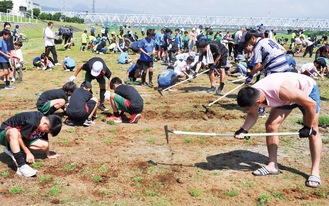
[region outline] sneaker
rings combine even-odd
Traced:
[[[36,175],[38,171],[31,168],[29,165],[25,164],[24,165],[18,168],[16,173],[21,176],[27,177],[31,177]]]
[[[6,153],[10,158],[11,156],[11,158],[16,164],[16,160],[13,155],[11,151],[5,146],[4,149],[4,153]]]
[[[100,109],[102,111],[107,111],[109,109],[106,108],[104,104],[100,104],[98,107],[98,109]]]
[[[265,118],[266,116],[266,114],[265,107],[259,107],[258,114],[259,117],[261,118]]]
[[[115,122],[116,123],[122,123],[122,119],[121,116],[117,117],[113,115],[111,115],[111,116],[106,118],[106,121],[110,121],[111,120]]]
[[[55,66],[61,66],[61,64],[59,63],[55,63]]]
[[[64,121],[64,125],[65,124],[69,126],[75,126],[75,125],[71,120],[67,119]]]
[[[216,87],[212,86],[211,87],[211,88],[207,90],[208,93],[215,92],[216,91]]]
[[[99,52],[100,55],[101,53],[101,55],[105,53],[101,52]]]
[[[6,88],[4,89],[15,89],[15,87],[10,85],[8,85],[4,87]]]
[[[153,83],[151,82],[149,82],[148,86],[151,87],[153,87]]]
[[[140,85],[143,86],[150,86],[145,82],[144,82]]]
[[[11,80],[13,82],[15,82],[15,78],[13,76]]]
[[[220,89],[217,89],[216,92],[217,95],[222,95],[223,93],[224,92]]]
[[[72,70],[69,69],[65,69],[65,72],[70,72]]]
[[[92,120],[93,119],[89,118],[85,120],[83,124],[83,126],[88,126],[92,125]]]
[[[132,123],[137,123],[141,116],[141,114],[132,114],[129,122]]]

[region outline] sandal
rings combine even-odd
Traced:
[[[320,177],[318,177],[314,175],[310,175],[306,181],[305,180],[305,185],[312,188],[316,188],[320,187],[321,183],[321,181]],[[315,185],[309,184],[312,182],[318,183]]]
[[[258,176],[274,175],[276,175],[280,174],[280,171],[276,170],[278,171],[270,171],[264,166],[252,172],[253,175]]]

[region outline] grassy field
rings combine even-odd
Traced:
[[[292,136],[284,136],[280,138],[279,159],[281,174],[276,176],[254,177],[250,172],[267,163],[267,151],[264,137],[255,138],[239,141],[229,137],[210,137],[169,134],[169,145],[166,141],[163,126],[168,125],[169,129],[196,132],[234,133],[242,124],[246,113],[235,104],[236,92],[230,95],[212,106],[207,114],[202,106],[216,100],[218,96],[206,93],[209,83],[207,75],[201,75],[191,83],[181,84],[176,92],[167,92],[162,96],[152,88],[135,86],[144,99],[144,110],[139,124],[129,124],[125,123],[113,125],[104,122],[105,114],[99,114],[96,124],[90,127],[69,127],[64,125],[58,137],[50,137],[50,150],[60,155],[59,159],[53,160],[47,159],[42,153],[35,153],[36,161],[32,166],[39,171],[37,178],[23,178],[15,174],[15,165],[5,153],[0,153],[0,191],[1,205],[115,205],[119,206],[142,205],[153,206],[190,205],[293,205],[309,206],[314,205],[328,205],[329,195],[329,169],[328,150],[329,140],[327,123],[329,108],[328,78],[318,81],[320,87],[322,104],[321,113],[325,124],[321,128],[323,143],[323,156],[321,166],[322,187],[315,189],[307,188],[304,183],[310,171],[310,157],[307,140]],[[37,94],[49,89],[60,88],[73,73],[64,72],[60,65],[51,71],[38,70],[32,66],[32,59],[44,51],[44,43],[42,38],[42,30],[47,23],[41,23],[22,26],[20,31],[29,38],[22,48],[27,69],[24,73],[24,83],[14,84],[16,90],[3,90],[4,83],[0,83],[0,122],[17,113],[24,111],[36,110]],[[83,30],[89,30],[87,25],[72,25],[77,29],[73,39],[76,44],[70,51],[63,50],[63,45],[56,45],[60,64],[67,55],[76,60],[78,66],[97,54],[80,51],[80,37]],[[115,76],[125,79],[125,72],[130,65],[117,65],[118,54],[111,53],[98,56],[103,58]],[[301,116],[300,111],[294,110],[282,126],[280,132],[297,132],[301,127],[299,123]],[[250,132],[264,132],[265,119],[260,119]],[[302,58],[299,53],[295,58],[299,65],[308,62],[312,62],[313,58]],[[155,62],[155,78],[167,66]],[[231,90],[241,83],[226,83],[225,93]],[[83,81],[84,75],[81,71],[76,81],[78,85]],[[94,95],[98,97],[98,85],[93,81]],[[63,23],[55,23],[55,31]],[[236,79],[228,76],[228,82]],[[130,54],[133,59],[140,55]],[[110,103],[106,101],[106,106],[110,109]],[[129,116],[123,119],[127,122]]]

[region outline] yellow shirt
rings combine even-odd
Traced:
[[[88,35],[85,33],[84,32],[81,36],[81,42],[83,43],[87,43],[87,41]]]

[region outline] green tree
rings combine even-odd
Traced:
[[[0,1],[0,12],[8,13],[7,12],[8,9],[11,10],[13,9],[13,2],[10,0],[6,1],[8,0],[2,0],[4,1]]]
[[[58,12],[54,14],[53,13],[52,20],[56,21],[60,21],[60,19],[62,15],[60,12]]]
[[[39,15],[39,19],[46,20],[52,20],[52,16],[49,12],[48,14],[46,13],[42,13]]]
[[[41,12],[39,8],[34,8],[33,11],[33,16],[38,18]]]

